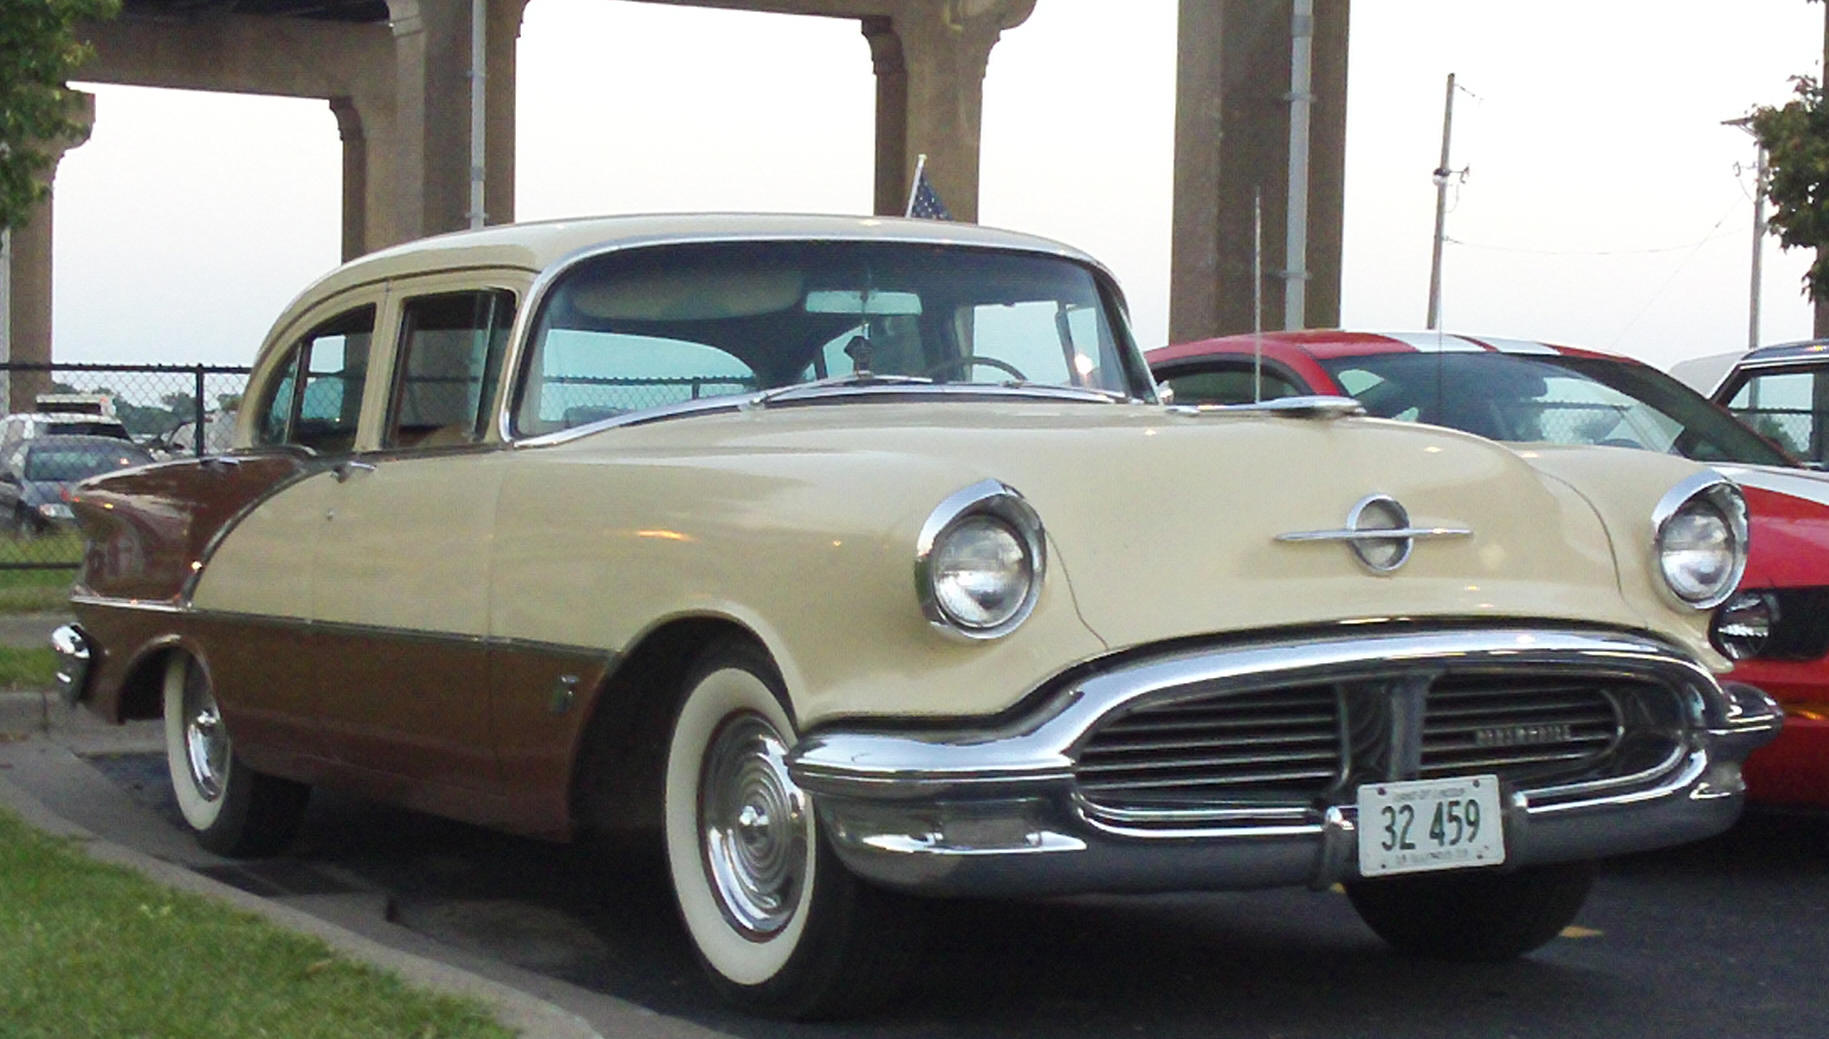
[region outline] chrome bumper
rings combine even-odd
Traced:
[[[1627,779],[1523,789],[1504,783],[1506,862],[1513,867],[1590,859],[1678,844],[1716,834],[1734,823],[1742,803],[1741,761],[1777,734],[1783,714],[1771,699],[1749,685],[1721,685],[1705,669],[1660,642],[1624,633],[1512,628],[1293,640],[1179,654],[1129,663],[1067,685],[1031,712],[993,727],[882,731],[836,727],[813,732],[789,759],[792,778],[812,795],[827,834],[847,867],[878,884],[921,893],[982,895],[1251,888],[1303,884],[1318,887],[1358,877],[1356,812],[1352,790],[1340,790],[1332,803],[1167,812],[1149,821],[1091,803],[1076,789],[1075,754],[1099,724],[1115,712],[1192,687],[1260,689],[1357,677],[1423,674],[1465,669],[1533,675],[1551,671],[1655,680],[1676,691],[1688,714],[1679,746],[1662,767]]]
[[[74,705],[80,698],[85,688],[92,659],[89,643],[80,630],[72,625],[62,625],[52,633],[51,642],[57,661],[55,680],[57,692],[65,705]]]

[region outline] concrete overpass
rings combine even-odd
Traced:
[[[97,55],[78,77],[91,82],[323,99],[335,114],[343,146],[342,252],[345,259],[400,241],[470,225],[473,125],[482,132],[481,215],[489,224],[513,220],[516,43],[527,0],[136,0],[125,0],[120,19],[84,27]],[[1264,306],[1267,324],[1281,328],[1286,284],[1305,288],[1298,325],[1332,325],[1338,322],[1349,0],[1179,0],[1170,336],[1188,338],[1251,328],[1253,199],[1262,191],[1266,270]],[[958,219],[977,218],[982,84],[990,53],[1003,32],[1019,29],[1039,0],[638,0],[853,20],[867,40],[876,79],[874,204],[877,214],[901,213],[918,153],[929,155],[930,178]],[[51,340],[51,203],[11,237],[10,353],[14,361],[49,361]],[[1306,271],[1283,271],[1292,121],[1307,125]],[[472,32],[481,30],[483,110],[472,111]],[[1308,92],[1291,83],[1304,52],[1313,55]]]

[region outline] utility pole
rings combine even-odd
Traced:
[[[1452,174],[1450,168],[1450,145],[1455,77],[1451,72],[1447,77],[1444,106],[1443,129],[1439,164],[1433,175],[1437,193],[1426,329],[1434,330],[1439,326],[1441,283],[1447,189]]]
[[[1312,101],[1312,60],[1314,29],[1314,0],[1296,0],[1292,3],[1290,110],[1286,208],[1283,329],[1307,328],[1306,305],[1309,170],[1310,120]]]

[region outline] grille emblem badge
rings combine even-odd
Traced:
[[[1457,527],[1414,527],[1406,510],[1393,496],[1374,493],[1362,499],[1349,511],[1344,529],[1291,532],[1278,535],[1275,540],[1282,542],[1346,542],[1363,565],[1377,573],[1391,573],[1409,560],[1415,540],[1472,536],[1472,529]]]

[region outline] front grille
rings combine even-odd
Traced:
[[[1091,807],[1136,816],[1162,811],[1184,820],[1190,810],[1230,813],[1266,808],[1302,808],[1349,801],[1359,782],[1493,773],[1524,789],[1635,777],[1670,760],[1682,741],[1682,708],[1673,690],[1649,680],[1498,672],[1414,675],[1235,692],[1181,689],[1115,713],[1092,730],[1079,749],[1075,771],[1078,794]]]
[[[1096,802],[1166,805],[1184,801],[1263,799],[1300,800],[1337,782],[1342,770],[1339,696],[1331,684],[1306,687],[1201,697],[1143,708],[1105,723],[1080,753],[1077,770],[1080,792]]]
[[[1442,679],[1429,688],[1426,701],[1418,776],[1424,778],[1493,771],[1517,779],[1583,768],[1615,747],[1622,733],[1622,721],[1614,689],[1580,681],[1523,682],[1480,676]]]

